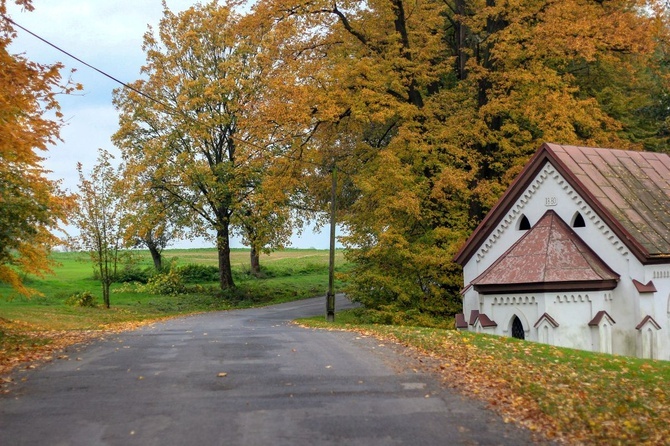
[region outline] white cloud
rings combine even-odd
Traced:
[[[148,23],[156,28],[162,15],[161,0],[33,0],[35,11],[23,12],[12,2],[7,3],[8,14],[17,23],[46,40],[93,66],[124,82],[131,82],[139,77],[140,69],[145,60],[141,47]],[[120,85],[78,62],[29,34],[19,29],[17,37],[10,48],[12,53],[24,53],[28,59],[45,64],[61,62],[66,66],[61,75],[67,77],[71,69],[76,69],[73,80],[84,85],[84,94],[58,97],[67,125],[60,130],[63,142],[49,149],[46,155],[45,168],[52,171],[50,178],[62,180],[62,188],[76,191],[78,179],[76,169],[77,162],[82,162],[86,172],[93,167],[97,158],[97,148],[103,148],[117,154],[110,140],[118,125],[118,116],[112,104],[112,91]],[[293,246],[328,248],[328,233],[315,234],[308,228],[302,236],[292,238]],[[181,11],[198,2],[194,0],[168,0],[167,5],[173,11]],[[197,241],[196,246],[207,246],[207,242]],[[232,246],[240,246],[239,240],[232,240]]]

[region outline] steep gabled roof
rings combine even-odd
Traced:
[[[545,312],[538,320],[534,325],[534,328],[538,328],[543,321],[547,322],[555,328],[557,328],[559,325],[557,321],[547,313]]]
[[[611,149],[568,146],[546,143],[539,149],[520,174],[474,232],[454,259],[458,264],[464,265],[491,233],[544,166],[548,161],[567,180],[570,185],[598,215],[602,220],[643,264],[670,263],[670,157],[666,154]]]
[[[620,275],[612,271],[561,218],[553,210],[546,212],[542,218],[488,268],[480,275],[472,281],[475,290],[485,294],[490,293],[586,290],[605,290],[615,288]]]
[[[590,326],[595,327],[599,325],[604,320],[608,322],[610,324],[616,324],[616,323],[612,318],[606,311],[602,310],[601,310],[596,313],[596,314],[594,318],[587,324]]]
[[[660,330],[661,326],[654,320],[652,316],[648,315],[636,326],[636,330],[641,330],[647,323],[651,324],[656,330]]]

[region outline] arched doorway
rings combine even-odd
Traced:
[[[519,339],[525,339],[525,333],[521,320],[515,315],[512,322],[512,337]]]

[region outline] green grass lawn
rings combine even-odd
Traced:
[[[550,438],[560,439],[569,444],[617,445],[667,444],[670,437],[670,362],[646,360],[574,350],[514,339],[452,330],[362,324],[355,310],[337,314],[335,325],[316,318],[301,320],[301,324],[312,327],[332,329],[337,328],[351,330],[401,344],[432,358],[431,371],[441,375],[449,384],[459,387],[467,396],[484,399],[508,420],[517,422]]]
[[[264,277],[257,278],[249,274],[249,250],[233,249],[231,258],[237,289],[233,296],[222,296],[218,289],[218,281],[203,282],[189,288],[195,291],[179,296],[165,296],[129,291],[133,287],[121,284],[112,284],[111,310],[99,308],[87,309],[65,305],[65,300],[73,294],[89,291],[101,302],[101,285],[94,277],[92,264],[85,253],[54,253],[54,258],[59,264],[52,275],[42,278],[26,278],[26,284],[40,292],[41,296],[24,297],[14,295],[11,289],[5,285],[0,285],[0,318],[11,321],[19,321],[46,329],[91,329],[117,321],[122,322],[209,310],[281,302],[325,294],[327,288],[328,252],[321,250],[285,250],[261,256],[261,264]],[[164,253],[165,263],[178,265],[196,264],[218,266],[217,253],[215,249],[191,249],[187,250],[168,250]],[[138,251],[133,254],[133,265],[138,269],[152,267],[151,259],[147,251]],[[338,252],[336,260],[340,269],[343,261],[342,253]]]

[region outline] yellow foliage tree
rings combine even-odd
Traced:
[[[659,98],[667,96],[664,57],[668,29],[662,3],[637,0],[524,0],[514,1],[492,0],[372,0],[365,2],[342,0],[260,0],[253,11],[287,30],[282,59],[304,65],[305,70],[295,69],[299,86],[311,89],[306,95],[313,101],[309,109],[322,123],[307,154],[302,157],[324,167],[335,160],[349,176],[351,194],[340,216],[349,231],[344,240],[356,265],[349,275],[349,294],[372,307],[423,311],[444,316],[459,307],[460,273],[450,260],[473,227],[481,220],[539,145],[545,141],[621,147],[641,147],[639,110],[653,106],[656,115],[644,131],[663,133],[668,112]],[[313,169],[311,197],[325,190],[323,167]],[[617,80],[608,91],[598,90],[604,77]]]
[[[115,103],[120,112],[120,127],[113,139],[121,149],[127,169],[134,172],[152,168],[152,186],[186,212],[184,225],[197,235],[214,235],[218,252],[221,290],[234,288],[230,259],[230,236],[238,229],[256,251],[283,242],[285,229],[266,230],[268,225],[291,224],[286,218],[266,218],[268,209],[282,204],[284,191],[270,188],[263,179],[274,166],[270,161],[293,145],[282,132],[276,134],[272,117],[268,117],[267,91],[273,82],[282,81],[273,77],[274,63],[262,56],[258,41],[264,37],[263,31],[241,26],[240,1],[213,2],[198,4],[178,14],[169,11],[164,2],[164,15],[156,35],[151,31],[145,34],[144,45],[147,61],[142,70],[147,78],[115,93]],[[273,117],[282,111],[271,110]],[[275,215],[287,215],[277,210]]]

